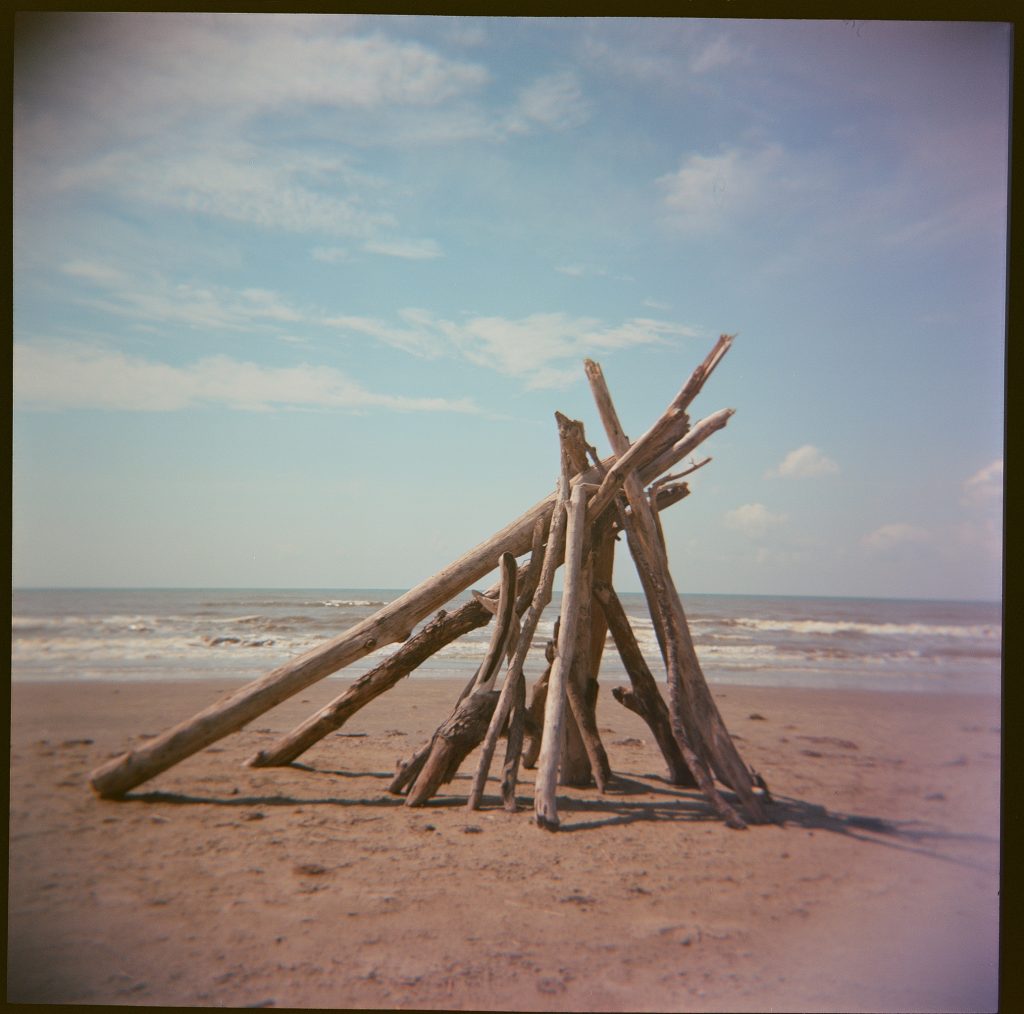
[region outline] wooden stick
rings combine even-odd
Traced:
[[[580,601],[576,624],[576,638],[572,665],[567,674],[566,687],[569,710],[566,716],[559,777],[559,785],[584,787],[596,782],[603,793],[611,776],[610,767],[598,732],[596,716],[596,682],[593,686],[590,659],[592,613],[591,592],[596,525],[589,525],[589,532],[586,536],[580,570]],[[587,470],[590,447],[585,438],[583,423],[556,412],[561,443],[573,475]]]
[[[609,583],[595,583],[595,596],[602,609],[633,689],[631,694],[618,687],[613,689],[613,696],[622,704],[639,715],[650,728],[667,764],[669,780],[672,784],[697,788],[697,781],[687,765],[674,736],[668,709],[657,687],[657,683],[646,662],[618,597]]]
[[[554,660],[557,635],[557,622],[553,638],[548,640],[545,649],[545,656],[548,664],[544,672],[534,685],[527,710],[528,714],[533,720],[533,732],[528,728],[526,734],[526,742],[522,756],[522,767],[532,769],[536,765],[540,750],[544,714],[551,670]]]
[[[577,627],[573,661],[566,683],[567,698],[578,728],[583,749],[582,763],[577,763],[575,770],[567,771],[569,756],[563,759],[560,785],[587,786],[593,781],[601,793],[605,792],[611,777],[611,768],[599,734],[596,717],[597,682],[593,677],[591,649],[592,639],[593,554],[585,554],[580,570],[579,591],[580,600],[576,623]]]
[[[731,346],[735,336],[722,334],[705,359],[692,374],[671,404],[653,425],[631,447],[627,444],[607,473],[590,508],[593,517],[610,502],[623,477],[630,471],[636,471],[645,461],[663,453],[665,449],[685,434],[689,426],[686,410],[697,395],[714,369]],[[590,360],[585,360],[585,368],[589,371]]]
[[[498,737],[520,692],[516,684],[524,681],[523,668],[540,617],[551,598],[555,572],[563,561],[565,545],[566,513],[559,510],[552,520],[547,546],[533,598],[524,617],[512,659],[509,665],[501,695],[483,742],[481,754],[467,804],[470,810],[478,808]],[[566,478],[564,491],[568,492],[568,479]],[[505,761],[508,768],[511,759]],[[510,736],[509,753],[512,744]]]
[[[507,744],[500,786],[504,810],[513,813],[517,811],[516,788],[528,713],[526,706],[525,691],[525,679],[521,679],[516,682],[514,691],[515,695],[509,719]]]
[[[557,812],[556,789],[566,697],[565,684],[571,664],[575,638],[575,626],[579,603],[579,575],[585,530],[586,503],[589,487],[581,484],[573,488],[568,509],[564,580],[557,651],[550,675],[541,748],[535,787],[535,811],[537,825],[548,830],[556,830],[559,825]]]
[[[699,762],[693,773],[699,782],[709,781],[701,769],[704,764],[712,764],[721,780],[738,794],[751,819],[761,823],[767,818],[753,790],[753,781],[722,721],[706,683],[693,646],[681,601],[673,583],[663,543],[659,541],[655,518],[637,475],[625,476],[624,491],[632,511],[626,523],[630,547],[639,571],[648,575],[645,590],[650,589],[649,604],[653,615],[657,612],[664,627],[666,659],[669,681],[671,722],[681,752],[693,748]],[[597,406],[613,449],[623,455],[628,446],[599,365],[587,359],[585,366]],[[727,807],[729,826],[743,826],[743,822],[723,801],[711,799],[716,808]]]
[[[492,688],[502,660],[507,654],[510,638],[514,630],[517,570],[515,560],[511,553],[503,553],[500,559],[501,583],[498,608],[496,614],[496,623],[488,649],[473,686],[472,693],[489,692]]]
[[[422,806],[444,785],[453,779],[464,759],[482,739],[499,696],[498,691],[479,689],[469,695],[435,733],[427,755],[416,778],[405,799],[405,805],[411,807]]]
[[[612,777],[612,772],[608,757],[600,737],[596,711],[599,689],[598,677],[608,629],[604,614],[594,596],[596,581],[610,582],[614,563],[615,533],[609,525],[600,534],[592,533],[592,545],[588,563],[585,569],[584,586],[589,592],[581,609],[587,616],[586,624],[580,624],[577,645],[577,651],[571,676],[569,700],[583,736],[591,773],[599,791],[604,793]],[[573,685],[578,687],[579,692],[574,699]]]
[[[507,553],[500,558],[501,584],[496,622],[484,661],[479,668],[471,693],[459,703],[453,713],[435,733],[428,753],[406,799],[406,806],[420,806],[433,795],[439,787],[452,779],[466,756],[482,740],[499,695],[492,690],[495,673],[506,652],[513,625],[517,574],[514,557]]]
[[[406,638],[417,623],[491,571],[495,557],[507,551],[517,556],[527,551],[536,521],[550,516],[558,496],[554,492],[499,531],[432,576],[348,630],[257,679],[140,746],[105,763],[93,771],[89,780],[94,791],[103,798],[116,798],[245,725],[274,706],[379,647]],[[639,453],[637,464],[644,482],[658,476],[646,470],[652,461]],[[602,473],[593,469],[572,480],[573,486],[581,482],[593,483]]]
[[[735,411],[730,408],[719,410],[693,425],[684,436],[655,458],[649,466],[640,473],[643,481],[649,481],[645,476],[665,473],[683,458],[690,454],[702,443],[715,432],[724,427]]]

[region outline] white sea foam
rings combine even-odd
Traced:
[[[845,633],[890,637],[894,636],[913,637],[958,637],[980,639],[995,639],[1001,637],[1001,628],[994,625],[960,625],[917,623],[874,623],[855,621],[823,620],[781,620],[740,617],[728,622],[728,625],[757,631],[822,635]]]

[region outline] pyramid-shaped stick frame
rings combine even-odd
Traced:
[[[690,427],[687,409],[733,341],[723,334],[662,416],[632,446],[621,432],[597,363],[585,363],[615,454],[587,469],[577,453],[573,461],[563,440],[563,476],[559,489],[459,559],[342,634],[283,665],[158,736],[97,768],[89,779],[94,792],[105,798],[121,798],[131,789],[240,728],[274,706],[379,647],[398,641],[410,642],[298,729],[307,734],[290,757],[253,758],[255,764],[287,763],[405,675],[430,654],[466,630],[486,623],[495,607],[497,587],[447,616],[443,614],[410,641],[414,626],[495,568],[496,561],[533,550],[529,567],[520,568],[517,577],[530,570],[530,593],[539,576],[542,549],[558,541],[550,536],[566,523],[566,577],[559,642],[547,696],[544,729],[560,728],[563,716],[575,725],[600,788],[609,774],[594,724],[587,739],[593,705],[586,694],[596,675],[571,666],[578,638],[590,637],[589,624],[582,634],[573,617],[583,602],[589,609],[594,593],[589,575],[591,551],[616,517],[627,536],[647,597],[668,670],[670,729],[684,761],[717,811],[734,827],[744,822],[715,789],[710,771],[737,794],[749,820],[765,820],[760,799],[753,793],[754,777],[743,763],[717,711],[697,661],[683,610],[670,576],[656,510],[686,495],[685,485],[645,490],[726,423],[734,410],[721,410]],[[469,805],[478,806],[494,739],[505,723],[515,731],[506,760],[506,781],[521,748],[525,706],[521,659],[514,653],[501,696],[486,688],[496,701],[488,745]],[[538,824],[558,827],[553,788],[563,743],[561,734],[542,737],[536,799]],[[682,783],[678,762],[666,754],[673,780]],[[561,549],[553,546],[552,569],[563,562]],[[515,610],[515,623],[525,607],[524,597]],[[513,809],[515,775],[510,776]],[[502,788],[509,806],[508,785]],[[505,640],[519,644],[511,633]]]

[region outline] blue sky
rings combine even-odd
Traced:
[[[584,420],[590,441],[609,453],[581,366],[586,355],[601,362],[626,432],[636,438],[658,416],[721,331],[739,336],[691,412],[694,418],[731,406],[737,415],[704,446],[715,460],[691,479],[692,495],[663,516],[676,583],[685,592],[996,598],[1000,595],[1006,204],[1010,28],[1002,24],[526,18],[19,14],[15,48],[14,585],[19,586],[411,586],[441,568],[551,492],[559,466],[554,410]],[[639,587],[625,551],[616,566],[621,590]]]

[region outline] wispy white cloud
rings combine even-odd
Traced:
[[[406,309],[400,312],[401,324],[397,325],[375,318],[355,316],[332,316],[323,323],[341,330],[360,333],[411,354],[427,358],[451,354],[477,365],[523,381],[530,388],[562,387],[578,378],[580,358],[631,347],[663,344],[682,337],[696,337],[697,331],[686,326],[650,318],[634,318],[610,327],[595,318],[580,318],[561,313],[536,313],[517,319],[495,316],[476,316],[457,322],[437,317],[425,310]]]
[[[600,72],[628,80],[678,89],[685,88],[697,79],[722,67],[730,66],[745,58],[748,49],[736,41],[735,36],[691,20],[666,20],[658,22],[636,22],[626,25],[617,23],[611,33],[599,22],[592,23],[581,44],[581,58]]]
[[[435,239],[411,239],[373,240],[365,244],[364,248],[368,251],[398,258],[417,260],[438,258],[444,254]]]
[[[875,550],[884,551],[903,545],[924,543],[930,541],[932,537],[930,532],[922,527],[903,522],[897,522],[883,525],[862,537],[861,542],[865,547]]]
[[[673,224],[681,231],[691,233],[711,232],[743,215],[762,209],[773,200],[777,200],[791,185],[784,172],[785,158],[783,148],[775,143],[756,149],[746,150],[734,147],[713,155],[695,153],[684,157],[678,170],[660,177],[655,181],[663,194],[665,204],[672,216]]]
[[[75,259],[62,265],[61,270],[70,277],[105,287],[121,286],[127,282],[127,277],[122,271],[107,264],[93,260],[83,259]]]
[[[982,505],[1000,501],[1003,494],[1003,459],[997,459],[980,469],[965,481],[962,488],[962,501],[964,505],[971,506]]]
[[[814,445],[806,444],[787,454],[776,468],[769,470],[768,477],[805,478],[838,473],[839,467],[835,462]]]
[[[221,355],[206,357],[186,365],[174,365],[82,343],[16,343],[14,355],[14,391],[16,408],[32,410],[92,409],[130,411],[177,411],[205,404],[250,411],[289,409],[354,411],[376,409],[405,412],[445,412],[474,413],[478,411],[471,399],[415,398],[370,391],[337,369],[305,363],[286,367],[272,367]]]
[[[85,293],[77,297],[79,302],[115,315],[139,321],[166,324],[184,324],[194,328],[240,330],[263,324],[297,323],[307,320],[308,315],[272,290],[253,287],[238,291],[222,287],[185,282],[173,284],[159,277],[135,278],[120,269],[101,262],[74,260],[61,266],[65,274],[89,286]]]
[[[335,165],[336,172],[284,148],[269,152],[251,144],[221,142],[219,147],[198,151],[151,152],[125,150],[69,166],[53,177],[60,189],[116,190],[133,199],[271,229],[338,236],[370,237],[380,229],[395,225],[394,214],[381,208],[368,207],[366,197],[356,194],[345,182],[341,162]]]
[[[152,131],[158,134],[185,124],[236,123],[258,114],[310,105],[322,108],[372,108],[386,104],[429,106],[482,86],[490,78],[484,66],[448,58],[417,42],[394,39],[377,32],[361,33],[359,22],[331,16],[283,17],[276,15],[227,15],[184,14],[42,15],[48,30],[47,60],[53,68],[60,67],[61,81],[47,81],[43,67],[28,68],[19,96],[24,112],[22,142],[54,140],[61,127],[72,132],[62,139],[67,146],[104,145]],[[45,117],[32,118],[36,101],[52,98]]]
[[[686,325],[652,317],[634,317],[613,325],[591,317],[575,317],[561,312],[535,313],[516,319],[493,315],[475,315],[453,321],[421,308],[403,307],[392,320],[359,314],[331,313],[291,302],[274,290],[251,287],[240,291],[214,285],[190,282],[172,283],[160,277],[134,278],[105,262],[68,261],[63,270],[86,288],[75,297],[80,303],[141,324],[163,327],[184,325],[202,331],[251,332],[254,328],[294,337],[295,326],[361,336],[419,358],[453,357],[522,381],[529,388],[561,387],[578,379],[580,358],[635,347],[662,345],[681,339],[697,337],[700,332]],[[404,256],[424,255],[432,248],[429,243],[404,250]],[[397,248],[386,252],[401,257]]]
[[[750,537],[756,538],[762,536],[772,529],[784,524],[786,520],[786,515],[772,512],[762,503],[757,502],[743,505],[726,513],[724,517],[725,525]]]
[[[717,36],[705,45],[691,57],[689,65],[691,72],[698,75],[705,74],[731,64],[735,62],[741,55],[740,50],[724,36]]]
[[[515,105],[506,117],[505,126],[510,133],[524,133],[539,127],[557,130],[571,129],[587,121],[590,114],[590,107],[583,94],[579,81],[571,71],[564,71],[535,79],[520,91]]]
[[[322,322],[325,326],[345,332],[353,332],[367,336],[383,344],[421,358],[435,358],[445,353],[446,343],[433,318],[423,319],[420,311],[405,309],[399,314],[404,323],[399,325],[390,324],[377,318],[355,315],[337,315],[324,318]]]

